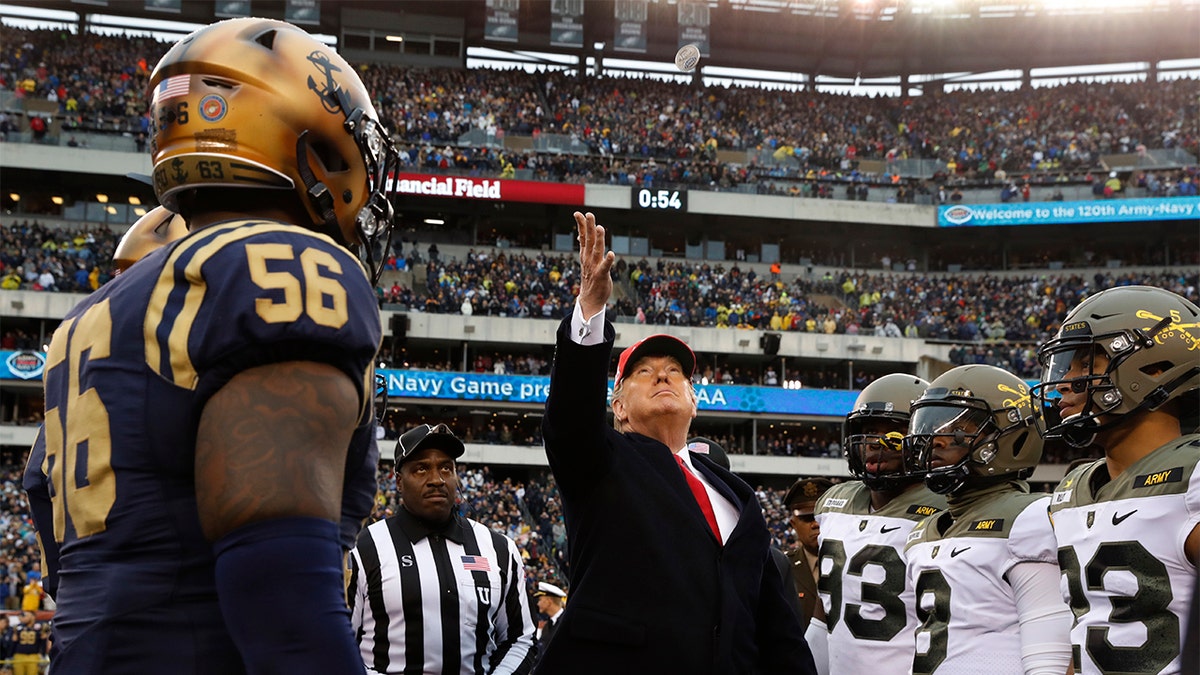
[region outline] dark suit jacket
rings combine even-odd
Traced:
[[[543,429],[548,458],[560,490],[569,542],[571,599],[535,673],[580,675],[634,672],[661,675],[750,675],[756,673],[816,673],[800,624],[783,593],[782,582],[770,555],[768,529],[754,493],[746,483],[700,454],[692,456],[694,466],[738,509],[738,523],[722,547],[712,534],[669,448],[656,440],[636,434],[618,434],[606,420],[607,371],[615,331],[606,323],[604,344],[585,348],[570,341],[570,316],[560,326]]]
[[[547,620],[542,629],[539,641],[539,656],[544,652],[546,647],[554,636],[557,631],[562,618],[561,612],[557,617],[557,620]]]
[[[772,547],[770,551],[775,566],[782,579],[782,587],[786,598],[793,611],[801,621],[801,627],[807,630],[808,621],[811,616],[811,605],[807,615],[801,600],[801,596],[796,586],[794,576],[792,572],[793,565],[791,559],[782,550]]]
[[[802,548],[796,548],[786,554],[792,565],[791,571],[794,581],[794,587],[798,594],[802,611],[801,618],[803,626],[807,627],[814,613],[816,605],[819,599],[817,583],[812,574],[805,557],[805,553]]]

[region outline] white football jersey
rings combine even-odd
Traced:
[[[842,483],[827,491],[816,504],[815,513],[820,526],[819,592],[826,616],[830,675],[908,673],[914,649],[914,634],[917,624],[913,587],[908,582],[903,554],[908,535],[919,521],[946,508],[945,498],[920,486],[901,494],[875,513],[870,511],[870,491],[861,481]]]
[[[1063,573],[1063,594],[1076,617],[1071,633],[1076,669],[1086,675],[1109,673],[1160,675],[1181,673],[1180,657],[1196,569],[1183,553],[1184,541],[1200,520],[1200,435],[1188,435],[1167,444],[1126,468],[1115,480],[1110,480],[1104,459],[1079,467],[1064,478],[1054,493],[1050,509],[1059,549],[1059,560]]]
[[[1020,562],[1056,563],[1056,544],[1047,511],[1051,496],[1029,494],[1025,482],[1011,482],[975,493],[959,513],[958,506],[922,522],[911,532],[906,552],[909,582],[915,589],[918,624],[912,673],[917,674],[990,675],[1023,673],[1017,608],[1013,591],[1004,575]]]

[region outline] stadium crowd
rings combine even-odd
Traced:
[[[1200,280],[1194,270],[1140,273],[1109,270],[1089,276],[1068,272],[1011,276],[847,271],[797,274],[790,282],[778,274],[758,274],[752,266],[659,259],[642,259],[619,263],[614,274],[625,292],[614,305],[615,315],[640,323],[944,340],[963,343],[952,359],[955,364],[984,363],[1005,367],[1026,378],[1038,375],[1032,346],[1052,333],[1059,318],[1085,295],[1115,286],[1146,284],[1166,288],[1195,301]],[[559,319],[570,309],[579,266],[570,256],[473,249],[462,258],[438,255],[435,247],[423,258],[414,243],[391,260],[390,268],[424,269],[424,279],[414,275],[411,286],[396,281],[376,289],[382,304],[393,310],[530,318]],[[90,292],[112,278],[111,257],[118,237],[106,227],[62,229],[27,221],[0,227],[0,290]],[[743,374],[714,363],[714,369],[700,372],[709,383],[778,385],[797,380],[819,388],[860,388],[860,384],[818,371],[777,373],[770,379],[766,370]],[[544,356],[525,353],[494,360],[482,354],[471,367],[512,374],[547,374]],[[12,330],[2,338],[8,349],[17,349],[22,337]],[[400,361],[399,355],[385,352],[385,361]]]
[[[612,76],[580,78],[563,72],[526,73],[519,70],[420,68],[373,64],[361,66],[361,73],[409,166],[504,176],[525,168],[536,180],[651,185],[670,183],[721,189],[752,182],[760,193],[863,199],[866,183],[897,188],[895,201],[910,201],[916,193],[951,202],[958,186],[997,186],[1029,200],[1028,183],[1071,183],[1096,185],[1098,197],[1118,196],[1126,191],[1142,196],[1195,195],[1198,167],[1122,175],[1114,186],[1100,164],[1100,156],[1179,148],[1195,157],[1200,151],[1193,81],[1070,84],[1013,91],[956,91],[919,96],[871,97],[744,87],[697,87],[651,79]],[[142,96],[152,67],[169,45],[150,38],[88,34],[84,39],[58,29],[27,30],[0,25],[0,88],[19,98],[56,102],[63,135],[84,131],[130,135],[143,150],[149,125]],[[499,151],[504,135],[537,136],[561,134],[573,152]],[[889,163],[906,159],[937,160],[942,168],[925,180],[901,182]],[[37,141],[56,131],[42,119],[32,127],[19,110],[0,112],[0,135],[30,129]],[[877,160],[889,166],[876,175],[857,170],[861,160]],[[734,161],[718,158],[718,151],[750,152],[754,159]],[[459,138],[477,129],[485,140],[458,147]],[[835,182],[857,183],[849,191],[830,186]]]

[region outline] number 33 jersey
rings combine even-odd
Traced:
[[[1184,541],[1200,521],[1200,435],[1188,435],[1169,443],[1132,464],[1115,479],[1110,480],[1104,459],[1079,467],[1067,475],[1054,491],[1050,508],[1063,576],[1063,593],[1075,616],[1071,636],[1077,673],[1180,674],[1180,658],[1196,570],[1184,553]]]
[[[152,253],[74,308],[55,332],[46,359],[45,474],[53,506],[52,534],[42,522],[40,536],[60,542],[61,575],[55,624],[56,670],[85,673],[121,658],[134,660],[142,672],[239,672],[241,667],[216,605],[212,549],[201,531],[194,491],[196,431],[206,401],[236,374],[256,366],[289,361],[315,361],[335,366],[360,385],[361,424],[368,424],[373,388],[372,366],[382,335],[375,292],[356,258],[329,238],[306,229],[273,221],[232,221],[206,227]]]
[[[829,632],[829,674],[834,675],[908,673],[913,651],[913,635],[916,625],[913,588],[907,582],[903,552],[908,535],[919,521],[946,508],[945,497],[931,492],[922,486],[906,491],[877,511],[870,511],[870,491],[862,482],[854,481],[835,486],[822,495],[816,506],[816,518],[820,525],[819,588]]]
[[[1046,510],[1051,497],[1031,494],[1024,482],[1010,482],[969,494],[970,503],[950,506],[950,510],[921,522],[911,533],[906,553],[910,581],[915,587],[918,626],[912,672],[917,675],[940,673],[955,675],[990,675],[1023,672],[1017,606],[1014,592],[1005,577],[1014,566],[1024,562],[1055,563],[1055,542]]]

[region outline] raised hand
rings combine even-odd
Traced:
[[[605,229],[601,226],[597,225],[594,214],[575,212],[574,217],[576,221],[580,246],[581,282],[579,296],[580,307],[585,317],[591,317],[604,309],[613,290],[611,275],[611,269],[615,261],[615,254],[605,248]]]

